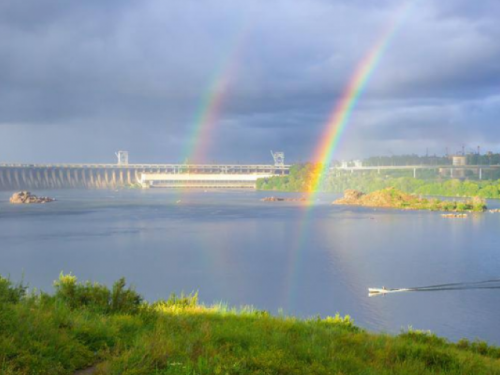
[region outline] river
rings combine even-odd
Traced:
[[[446,219],[433,212],[414,212],[335,206],[329,204],[338,196],[333,194],[319,195],[313,205],[307,207],[301,202],[260,202],[269,193],[253,191],[199,191],[183,192],[158,190],[86,191],[60,190],[35,193],[57,198],[58,202],[41,205],[9,205],[7,192],[0,192],[0,274],[16,281],[23,279],[31,286],[51,292],[53,282],[61,272],[72,273],[82,280],[91,280],[110,285],[122,275],[148,300],[168,297],[170,293],[198,291],[203,303],[223,302],[231,306],[250,305],[276,313],[306,317],[340,314],[351,316],[357,325],[378,332],[397,333],[410,326],[416,329],[430,330],[452,340],[478,338],[500,346],[500,289],[472,289],[426,292],[409,292],[368,298],[368,287],[403,287],[500,279],[500,214],[487,213],[472,215],[467,219]],[[489,207],[498,209],[500,202],[491,201]],[[279,196],[298,196],[284,193]]]

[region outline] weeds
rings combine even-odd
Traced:
[[[489,346],[485,343],[462,340],[455,344],[428,332],[409,330],[395,337],[369,333],[355,326],[351,317],[337,315],[323,319],[319,317],[303,320],[281,314],[277,316],[248,307],[238,310],[229,308],[225,305],[205,306],[199,304],[197,293],[180,296],[173,294],[166,300],[149,304],[120,278],[111,288],[95,283],[80,283],[73,275],[60,275],[54,295],[42,293],[27,295],[25,286],[0,277],[0,373],[5,375],[18,374],[72,374],[76,370],[98,364],[97,374],[295,374],[500,374],[500,348]]]

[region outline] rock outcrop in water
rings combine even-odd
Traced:
[[[442,214],[441,216],[445,218],[467,218],[468,216],[469,215],[465,214],[461,213],[463,214]]]
[[[438,199],[430,199],[422,198],[402,192],[394,188],[387,188],[369,194],[365,194],[359,191],[349,189],[345,191],[343,198],[337,200],[332,204],[384,208],[390,208],[410,210],[425,210],[440,211],[463,212],[482,212],[486,210],[486,206],[483,199],[477,198],[467,201],[442,201]]]
[[[39,197],[30,193],[29,191],[23,191],[15,193],[14,193],[10,199],[10,203],[13,204],[42,204],[52,202],[56,200],[54,198],[46,197]]]
[[[266,197],[261,199],[261,201],[268,202],[303,202],[307,201],[307,199],[303,197],[297,198],[287,198],[277,197],[271,196],[273,197]]]

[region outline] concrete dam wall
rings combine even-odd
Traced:
[[[284,174],[288,172],[288,167],[277,167],[270,165],[176,165],[172,164],[164,165],[90,165],[14,165],[0,164],[0,190],[8,191],[21,190],[50,189],[110,189],[140,184],[143,174],[160,174],[179,175],[179,179],[184,179],[187,174],[223,174],[229,177],[244,174],[253,174],[257,173],[271,175]]]
[[[0,167],[0,190],[51,189],[80,188],[99,189],[113,188],[135,184],[139,181],[142,172],[138,169],[120,168],[80,168],[74,167],[70,168],[60,167]]]

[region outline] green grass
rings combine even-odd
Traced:
[[[132,289],[125,287],[124,280],[120,280],[110,289],[98,284],[80,283],[72,276],[61,275],[53,295],[42,293],[26,295],[25,288],[0,277],[0,374],[71,374],[78,370],[97,364],[97,374],[291,374],[478,374],[500,374],[500,349],[481,342],[462,341],[451,343],[430,333],[410,330],[397,336],[369,333],[355,326],[350,318],[340,316],[302,320],[293,317],[273,316],[266,312],[250,308],[230,309],[223,305],[205,306],[197,304],[197,295],[179,296],[172,295],[167,301],[147,303]]]

